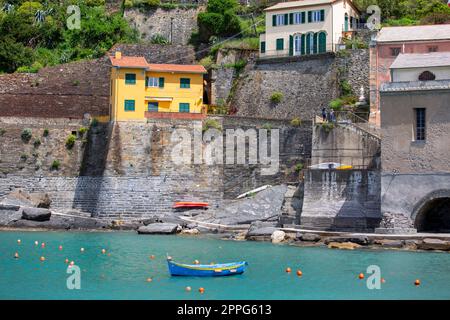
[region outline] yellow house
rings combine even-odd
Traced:
[[[111,92],[110,107],[111,121],[123,121],[144,120],[148,118],[165,118],[200,119],[204,118],[203,109],[203,76],[207,71],[202,65],[153,64],[149,64],[144,57],[121,56],[121,52],[115,52],[115,56],[109,56],[112,65],[111,76]]]

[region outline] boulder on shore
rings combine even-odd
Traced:
[[[301,233],[297,235],[297,239],[302,241],[311,242],[317,242],[321,240],[321,236],[317,234],[309,233]]]
[[[23,208],[22,215],[22,219],[34,221],[46,221],[50,220],[51,215],[51,211],[47,209],[39,208]]]
[[[331,242],[328,244],[328,248],[332,249],[336,249],[353,250],[361,247],[361,245],[355,243],[349,242]]]
[[[247,240],[262,241],[266,241],[271,240],[271,237],[273,233],[277,230],[275,227],[262,227],[264,228],[250,229],[246,235]]]
[[[341,243],[349,242],[354,243],[361,245],[367,245],[369,244],[369,240],[367,236],[351,236],[347,237],[343,236],[340,236],[336,237],[327,237],[324,241],[324,243],[328,245],[328,244],[332,242]]]
[[[422,242],[418,244],[418,248],[424,250],[435,250],[450,251],[450,242],[437,239],[428,238],[424,238]]]
[[[142,226],[137,229],[138,234],[175,234],[178,230],[179,225],[170,223],[154,223],[146,226]]]
[[[276,244],[280,243],[284,241],[286,236],[285,232],[280,230],[277,230],[272,233],[271,238],[272,243]]]

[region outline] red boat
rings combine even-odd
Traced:
[[[208,208],[209,204],[204,202],[175,202],[175,203],[173,206],[174,209],[189,208]]]

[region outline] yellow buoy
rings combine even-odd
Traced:
[[[152,277],[151,279],[150,277],[145,280],[148,282],[152,282]]]
[[[41,262],[45,261],[45,257],[43,256],[41,256],[40,259],[40,261],[43,261]]]
[[[198,264],[200,263],[199,260],[195,260],[194,263],[195,264],[199,265]]]

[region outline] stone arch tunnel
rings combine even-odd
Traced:
[[[417,204],[412,216],[414,222],[414,226],[418,232],[447,233],[450,233],[450,190],[437,190],[427,195]]]

